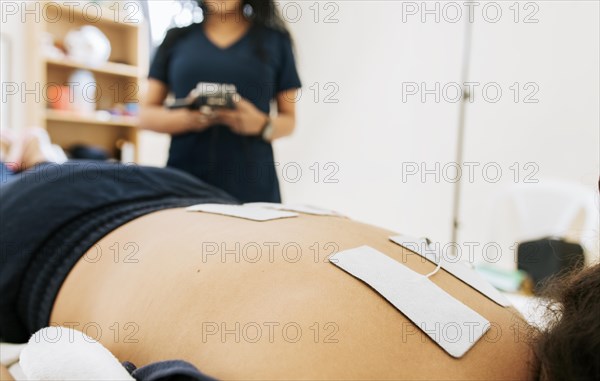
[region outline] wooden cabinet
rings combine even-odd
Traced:
[[[139,1],[38,1],[39,22],[28,22],[30,67],[26,88],[40,93],[37,101],[27,105],[30,121],[47,129],[53,141],[66,149],[78,143],[102,148],[113,158],[121,161],[120,147],[123,142],[132,143],[134,148],[133,161],[138,158],[138,119],[134,112],[115,113],[114,109],[123,109],[126,103],[130,111],[137,109],[140,87],[148,71],[148,32]],[[49,54],[43,43],[52,36],[56,45],[62,45],[68,32],[86,25],[94,25],[109,39],[111,46],[109,61],[97,66],[91,66],[64,56]],[[80,68],[92,73],[95,81],[94,86],[69,83],[70,76]],[[84,94],[90,102],[95,103],[95,111],[89,112],[73,111],[74,93]],[[62,94],[60,89],[66,89],[69,97],[66,107],[63,99],[61,107],[56,106],[57,94]]]

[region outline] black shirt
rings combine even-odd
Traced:
[[[60,288],[73,267],[87,251],[106,235],[135,218],[160,210],[193,205],[199,203],[238,203],[232,197],[184,172],[169,169],[117,164],[97,161],[70,161],[61,165],[54,163],[43,163],[14,175],[1,163],[0,199],[0,296],[0,340],[18,343],[26,342],[33,333],[49,324],[51,311]],[[98,261],[101,255],[110,255],[97,250],[92,261]]]
[[[228,83],[236,86],[239,94],[250,101],[262,112],[269,113],[271,100],[281,91],[302,87],[296,68],[290,38],[282,33],[266,27],[253,27],[236,42],[225,48],[218,47],[207,38],[201,24],[194,24],[186,28],[170,31],[156,54],[151,66],[149,77],[162,81],[177,98],[183,98],[200,82]],[[235,134],[225,126],[214,126],[204,131],[186,133],[172,136],[167,165],[186,171],[207,182],[223,189],[244,202],[257,201],[280,202],[280,196],[271,144],[255,136],[243,136]]]

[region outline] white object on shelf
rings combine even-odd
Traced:
[[[62,60],[65,56],[64,52],[55,46],[54,36],[48,32],[44,32],[42,39],[42,48],[43,54],[46,58],[58,60]]]
[[[96,82],[93,73],[87,70],[80,69],[73,72],[73,73],[69,78],[70,87],[73,101],[71,105],[71,109],[76,112],[82,114],[94,114],[96,107]]]
[[[103,32],[95,26],[86,25],[81,28],[69,31],[65,37],[64,44],[70,58],[78,62],[91,66],[99,66],[109,61],[111,50],[111,45],[109,40]]]
[[[131,142],[123,142],[120,148],[121,152],[121,162],[124,163],[134,163],[135,161],[135,144]]]

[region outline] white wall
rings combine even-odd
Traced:
[[[299,183],[282,182],[285,201],[314,203],[337,208],[356,218],[401,232],[428,236],[443,243],[450,240],[454,174],[442,169],[455,161],[458,104],[443,99],[438,103],[428,96],[424,104],[413,100],[402,104],[400,91],[402,82],[425,82],[432,86],[436,82],[460,81],[463,24],[450,24],[451,12],[437,22],[428,15],[424,24],[413,17],[402,23],[403,2],[339,1],[339,24],[314,23],[309,5],[303,6],[305,18],[291,25],[297,42],[299,64],[306,91],[313,82],[333,81],[340,85],[339,104],[314,103],[308,93],[299,103],[299,123],[296,135],[276,143],[277,157],[282,163],[298,161],[304,169],[311,163],[333,161],[340,165],[339,184],[312,183],[309,171]],[[481,259],[481,247],[501,232],[490,232],[489,204],[496,193],[513,182],[510,166],[517,161],[521,167],[520,182],[531,171],[522,167],[531,161],[540,168],[535,177],[544,185],[547,178],[584,184],[592,193],[597,189],[599,159],[598,2],[556,2],[542,1],[526,7],[526,2],[519,3],[518,24],[515,20],[514,2],[481,3],[474,11],[472,57],[469,81],[498,83],[503,92],[500,102],[493,104],[483,99],[480,86],[475,93],[474,102],[467,105],[464,162],[480,163],[473,184],[463,177],[460,220],[459,241],[478,244],[473,253]],[[407,182],[402,179],[402,162],[426,162],[426,169],[441,168],[439,184],[433,174],[409,177]],[[491,183],[482,176],[481,167],[487,163],[497,163],[504,171],[499,183]],[[539,85],[538,104],[522,103],[528,92],[523,87],[528,81]],[[521,83],[520,100],[515,104],[510,86]],[[513,256],[504,255],[498,263],[511,268]],[[496,4],[502,9],[501,21],[495,22]],[[539,23],[522,23],[528,15],[538,19]],[[433,9],[435,1],[427,4]]]
[[[511,266],[512,256],[507,247],[510,240],[498,226],[493,229],[490,219],[497,217],[488,214],[495,195],[508,187],[526,183],[525,175],[538,171],[531,179],[540,183],[530,185],[540,190],[556,181],[566,181],[584,185],[596,199],[595,212],[599,210],[597,202],[600,152],[599,117],[600,93],[600,56],[599,3],[588,1],[541,1],[536,16],[538,23],[517,23],[509,16],[497,24],[479,23],[474,24],[473,57],[469,80],[483,83],[496,82],[502,86],[504,93],[498,104],[487,102],[480,96],[468,106],[466,129],[465,161],[481,163],[497,163],[504,173],[496,184],[485,180],[479,172],[474,183],[465,182],[462,200],[460,239],[464,241],[491,242],[501,238],[504,256],[498,263],[506,268]],[[523,103],[523,96],[529,92],[522,91],[518,103],[513,100],[514,93],[508,88],[515,82],[532,82],[539,86],[538,103]],[[581,233],[596,241],[593,257],[597,256],[598,231],[596,215],[596,227]],[[518,162],[521,170],[517,179],[511,165]],[[533,163],[526,171],[523,166],[527,163]],[[515,227],[509,226],[506,231]]]
[[[302,179],[296,183],[281,179],[285,202],[304,202],[338,209],[357,219],[408,234],[424,235],[443,240],[450,238],[452,184],[434,181],[423,183],[418,175],[402,180],[402,162],[426,163],[432,169],[435,162],[453,161],[457,122],[458,104],[428,102],[423,104],[418,96],[403,104],[401,91],[403,82],[459,81],[463,24],[437,23],[421,23],[417,17],[401,23],[402,2],[382,1],[339,1],[338,23],[323,23],[326,9],[322,8],[319,22],[315,22],[311,3],[300,2],[304,16],[297,22],[290,24],[297,46],[297,58],[304,87],[303,95],[298,104],[298,126],[294,135],[276,143],[276,158],[283,165],[298,162],[303,171]],[[338,184],[324,183],[323,178],[315,184],[310,166],[316,162],[320,163],[322,175],[324,163],[332,162],[339,166]],[[315,101],[310,87],[319,82],[322,96],[324,83],[331,82],[339,85],[338,104]]]

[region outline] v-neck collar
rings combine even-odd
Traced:
[[[207,34],[202,23],[199,24],[199,25],[201,32],[202,35],[207,42],[216,49],[220,51],[227,51],[233,48],[247,38],[250,33],[252,26],[251,24],[248,28],[239,38],[228,45],[223,47],[218,45],[211,40]]]

